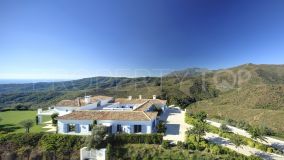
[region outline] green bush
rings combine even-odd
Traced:
[[[21,133],[15,133],[17,134],[12,134],[0,135],[0,155],[4,153],[13,153],[17,154],[18,158],[16,159],[27,159],[28,156],[35,157],[39,157],[36,159],[43,159],[41,158],[43,155],[48,159],[67,159],[70,157],[78,158],[80,148],[83,147],[83,143],[84,137],[78,136],[72,136],[52,134],[42,133],[31,133],[27,134]]]
[[[106,151],[106,160],[111,160],[112,147],[111,144],[107,144]]]
[[[185,149],[185,144],[183,142],[179,141],[177,143],[177,147],[180,149]]]
[[[166,140],[164,140],[161,145],[162,147],[166,149],[170,149],[171,147],[170,141]]]
[[[109,143],[118,145],[123,144],[129,144],[127,143],[134,144],[161,144],[163,140],[163,135],[159,134],[120,134],[116,135],[112,135],[108,137],[107,142]]]
[[[268,153],[273,153],[274,151],[273,152],[274,149],[270,147],[268,147],[267,150]]]
[[[68,150],[71,151],[75,150],[79,150],[82,146],[84,142],[84,137],[78,136],[68,135],[50,134],[46,134],[41,138],[40,142],[40,146],[43,151],[58,151],[60,152]]]
[[[210,151],[211,153],[216,155],[220,154],[221,150],[219,146],[215,145],[214,146],[210,146]]]
[[[0,138],[0,144],[11,143],[15,145],[20,147],[25,146],[33,146],[33,147],[37,146],[38,143],[44,134],[42,133],[31,133],[27,134],[23,133],[16,133],[18,134],[13,134],[1,135]]]

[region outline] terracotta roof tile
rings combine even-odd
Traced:
[[[132,111],[77,111],[66,115],[58,117],[57,119],[62,120],[113,120],[132,121],[147,121],[152,120],[156,118],[158,113],[156,112],[152,112]]]
[[[76,100],[63,100],[59,102],[55,105],[58,106],[63,106],[76,107],[80,107],[78,105],[78,101]]]
[[[147,102],[149,100],[143,99],[132,99],[130,100],[126,98],[117,98],[116,97],[115,102],[118,102],[122,104],[142,104]]]

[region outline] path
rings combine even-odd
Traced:
[[[257,140],[258,142],[268,145],[272,146],[284,152],[284,141],[279,140],[269,137],[265,137],[267,142],[259,140]],[[242,129],[237,128],[229,125],[227,125],[233,133],[238,134],[244,136],[248,138],[251,138],[251,135],[246,131]],[[207,120],[207,122],[211,125],[219,128],[221,125],[222,124],[211,120]]]
[[[52,125],[52,121],[48,121],[43,123],[46,125],[42,128],[47,129],[49,129],[45,132],[50,132],[55,133],[56,131],[56,127]]]

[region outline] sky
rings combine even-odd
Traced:
[[[278,0],[99,0],[0,0],[0,79],[73,79],[97,76],[125,76],[129,77],[144,76],[158,76],[170,71],[193,67],[216,69],[231,67],[247,63],[264,64],[280,64],[284,62],[284,0]]]

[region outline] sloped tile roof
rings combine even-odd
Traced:
[[[132,99],[130,100],[126,98],[117,98],[116,97],[115,102],[118,102],[122,104],[142,104],[147,102],[149,100],[143,99]]]
[[[58,106],[62,106],[75,107],[79,107],[78,102],[77,100],[63,100],[59,102],[55,105]]]
[[[132,111],[76,111],[71,113],[57,118],[59,120],[112,120],[131,121],[149,121],[155,119],[156,119],[158,112],[152,112]]]

